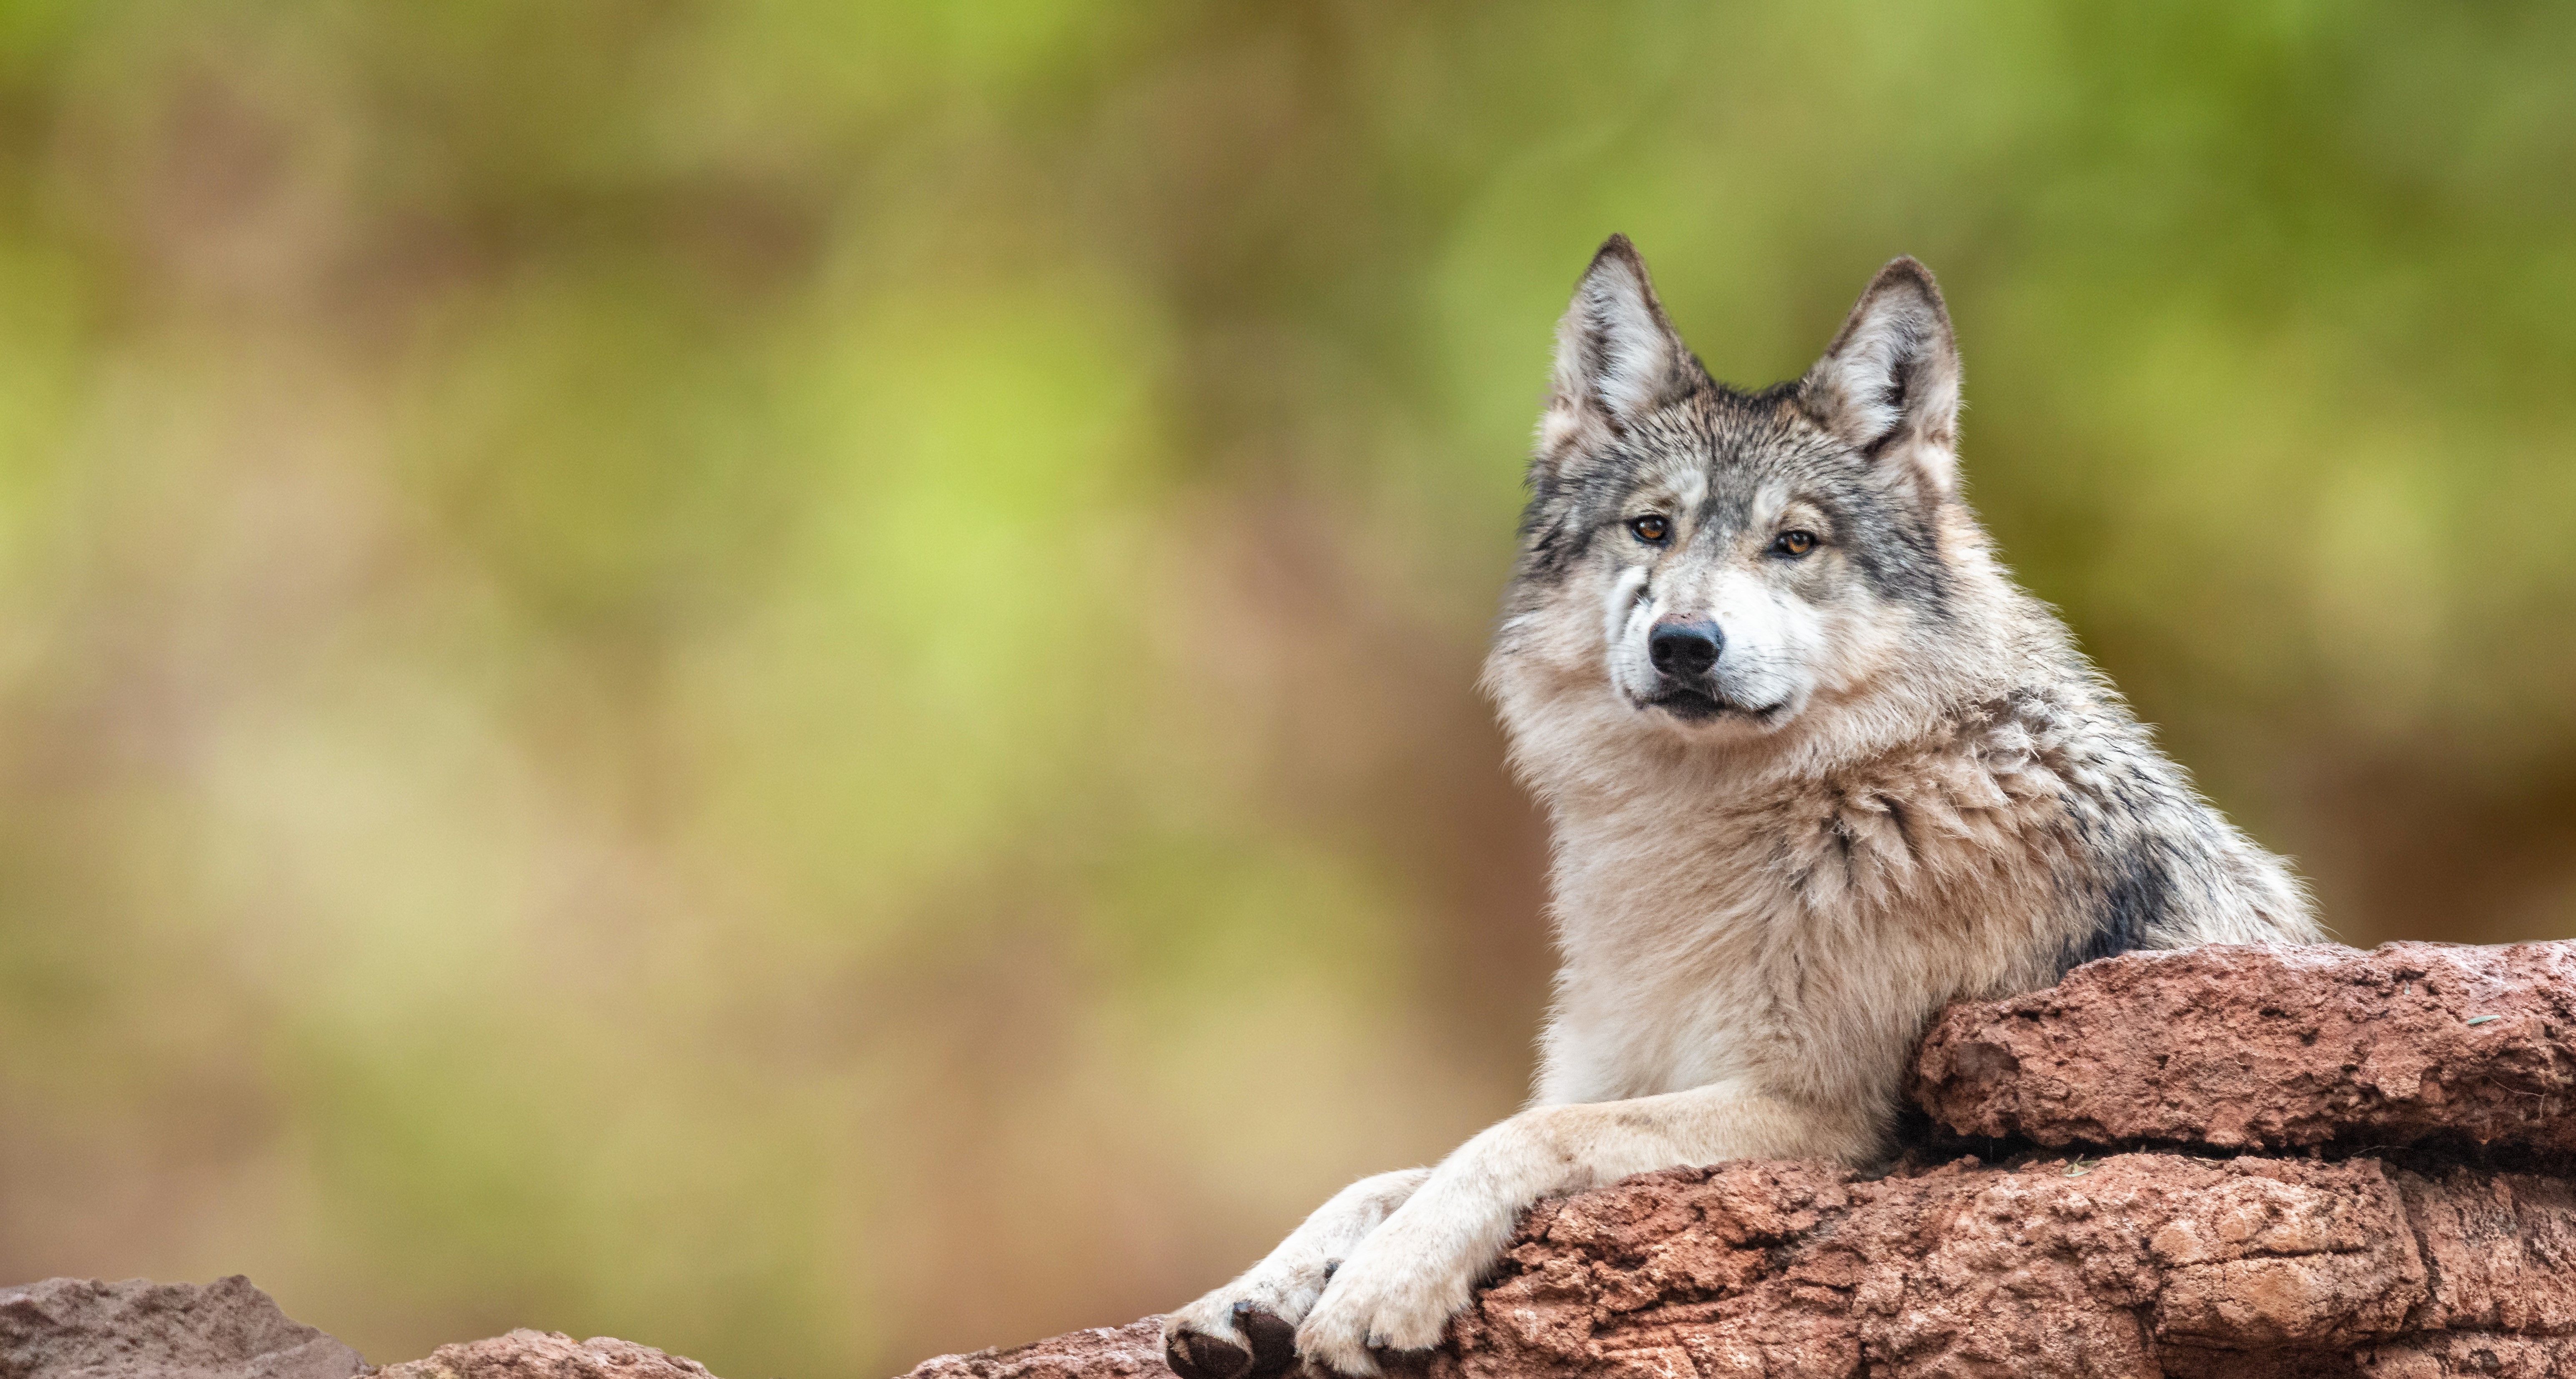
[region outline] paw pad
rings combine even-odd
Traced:
[[[1296,1362],[1295,1327],[1277,1315],[1248,1301],[1235,1303],[1232,1313],[1236,1326],[1253,1343],[1252,1363],[1245,1379],[1275,1379]]]
[[[1240,1379],[1251,1366],[1253,1357],[1242,1348],[1228,1341],[1184,1328],[1173,1335],[1166,1345],[1166,1364],[1182,1379]]]

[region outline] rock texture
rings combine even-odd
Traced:
[[[2576,1376],[2576,1188],[2564,1179],[2458,1168],[2431,1177],[2367,1159],[2340,1162],[2137,1154],[1992,1167],[1968,1162],[1872,1181],[1815,1164],[1749,1163],[1659,1173],[1541,1207],[1526,1219],[1499,1275],[1456,1326],[1432,1372],[1450,1379],[1908,1375],[2100,1376],[2444,1373],[2439,1356],[2510,1348]]]
[[[0,1290],[0,1379],[347,1379],[372,1373],[382,1379],[714,1379],[701,1364],[613,1337],[574,1342],[566,1335],[524,1329],[481,1341],[443,1346],[426,1358],[378,1370],[366,1365],[359,1353],[321,1331],[289,1320],[270,1298],[239,1275],[203,1287],[135,1280],[117,1283],[61,1278]]]
[[[2078,969],[2056,987],[2001,1002],[1953,1006],[1936,1021],[1919,1054],[1911,1095],[1934,1119],[1965,1135],[2030,1139],[2044,1145],[2186,1144],[2272,1150],[2312,1146],[2497,1145],[2565,1155],[2576,1145],[2576,942],[2489,948],[2402,942],[2377,949],[2220,947],[2109,958]]]
[[[232,1276],[203,1287],[132,1280],[114,1283],[64,1278],[0,1289],[0,1379],[348,1379],[365,1368],[360,1354],[318,1330],[292,1321],[243,1276]]]
[[[2576,1379],[2576,942],[2483,949],[2401,943],[2378,950],[2231,948],[2113,958],[2079,969],[2052,991],[1944,1011],[1920,1048],[1910,1092],[1938,1128],[1883,1176],[1804,1162],[1740,1162],[1651,1173],[1530,1210],[1496,1272],[1429,1357],[1389,1357],[1413,1379],[1850,1379],[1866,1376],[2174,1379]],[[201,1287],[63,1280],[0,1290],[0,1379],[713,1379],[701,1365],[638,1344],[521,1330],[373,1372],[340,1342],[291,1321],[244,1279]],[[908,1379],[1168,1379],[1157,1318],[922,1363]],[[1943,1158],[1944,1135],[1988,1155]]]
[[[380,1379],[712,1379],[707,1369],[695,1361],[635,1343],[604,1337],[576,1343],[563,1333],[518,1329],[499,1337],[439,1347],[431,1356],[377,1370]]]
[[[1159,1317],[1150,1317],[1123,1327],[1088,1329],[1013,1348],[988,1349],[968,1354],[939,1356],[922,1362],[910,1372],[910,1379],[1085,1379],[1143,1375],[1163,1379],[1172,1375],[1163,1358],[1163,1342]]]
[[[1428,1379],[1853,1379],[1858,1376],[2175,1379],[2576,1379],[2576,942],[2491,949],[2404,943],[2372,951],[2232,947],[2114,958],[2080,968],[2052,991],[1944,1011],[1920,1048],[1910,1094],[1938,1127],[1997,1161],[1916,1152],[1879,1178],[1816,1163],[1744,1162],[1650,1174],[1532,1209],[1498,1270],[1427,1362]],[[1164,1379],[1157,1321],[925,1363],[909,1379]]]
[[[2576,1379],[2576,1185],[2562,1178],[2457,1167],[2428,1175],[2367,1158],[2341,1162],[2132,1154],[1991,1166],[1965,1161],[1875,1180],[1813,1163],[1751,1162],[1660,1172],[1542,1206],[1526,1217],[1501,1269],[1429,1362],[1429,1379],[1849,1379],[1853,1376],[2011,1375],[2016,1379],[2267,1379],[2271,1376],[2422,1379],[2461,1374]],[[1011,1349],[927,1360],[910,1379],[1074,1379],[1166,1375],[1155,1318]]]

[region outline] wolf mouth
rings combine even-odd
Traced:
[[[1786,702],[1756,707],[1737,705],[1705,691],[1684,687],[1676,687],[1639,701],[1639,708],[1660,708],[1687,722],[1704,722],[1729,714],[1739,715],[1764,724],[1771,723],[1786,706]]]

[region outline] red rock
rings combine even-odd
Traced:
[[[378,1370],[381,1379],[713,1379],[708,1370],[698,1362],[625,1340],[601,1337],[577,1343],[563,1333],[518,1329],[498,1337],[440,1347],[427,1357]]]
[[[2508,1146],[2554,1154],[2576,1152],[2576,941],[2493,947],[2395,943],[2366,953],[2338,947],[2214,946],[2171,953],[2125,955],[2080,967],[2054,988],[1995,1002],[1955,1004],[1936,1020],[1919,1052],[1910,1094],[1937,1120],[1964,1135],[2026,1138],[2045,1145],[2199,1144],[2222,1148],[2391,1147],[2429,1142]]]
[[[347,1379],[364,1369],[358,1353],[317,1329],[294,1322],[246,1278],[236,1275],[205,1285],[58,1278],[0,1289],[0,1379],[284,1379]]]
[[[371,1372],[356,1351],[315,1328],[294,1322],[246,1279],[236,1275],[203,1287],[135,1280],[116,1283],[64,1278],[0,1290],[0,1379],[349,1379],[372,1372],[383,1379],[714,1379],[699,1363],[623,1340],[599,1338],[577,1343],[562,1334],[519,1329],[501,1337],[441,1347],[428,1357]]]
[[[1814,1163],[1749,1162],[1655,1173],[1533,1209],[1492,1279],[1429,1362],[1430,1379],[1698,1379],[2002,1374],[2018,1379],[2303,1376],[2400,1379],[2485,1372],[2576,1378],[2576,1190],[2564,1179],[2459,1167],[2430,1177],[2366,1158],[2342,1162],[2130,1154],[1996,1167],[1967,1162],[1876,1180]],[[908,1379],[1163,1379],[1158,1323],[1151,1318],[1122,1329],[1081,1332],[1015,1349],[925,1361]]]
[[[1655,1173],[1532,1209],[1500,1265],[1429,1361],[1430,1379],[1718,1379],[1728,1376],[2176,1376],[2180,1379],[2442,1379],[2453,1374],[2576,1379],[2576,1180],[2485,1166],[2482,1146],[2511,1146],[2528,1165],[2564,1168],[2576,1135],[2576,942],[2489,949],[2402,943],[2373,951],[2231,947],[2125,956],[2081,967],[2053,990],[1945,1011],[1919,1051],[1913,1095],[1957,1133],[2053,1144],[2198,1146],[2257,1151],[2230,1158],[2146,1151],[1988,1167],[1972,1160],[1874,1178],[1815,1163],[1747,1162]],[[1165,1375],[1154,1318],[1127,1328],[925,1363],[909,1379],[1068,1379]],[[2263,1157],[2330,1144],[2336,1157]],[[2368,1152],[2412,1145],[2401,1165]]]
[[[1532,1214],[1500,1278],[1482,1292],[1432,1370],[1455,1379],[1532,1379],[1545,1375],[1920,1375],[2004,1372],[2027,1377],[2195,1374],[2261,1354],[2266,1365],[2333,1361],[2349,1368],[2357,1345],[2421,1336],[2415,1320],[2438,1292],[2409,1212],[2410,1195],[2435,1211],[2462,1194],[2530,1193],[2526,1215],[2556,1238],[2576,1229],[2576,1204],[2550,1195],[2565,1185],[2492,1174],[2439,1184],[2367,1160],[2340,1164],[2137,1154],[2007,1169],[1965,1165],[1874,1181],[1812,1165],[1747,1163],[1653,1174]],[[2457,1247],[2516,1257],[2500,1269],[2546,1269],[2554,1254],[2487,1233],[2501,1219],[2489,1213]],[[2497,1301],[2489,1276],[2443,1281],[2445,1314],[2472,1318]],[[1750,1195],[1787,1207],[1784,1230],[1749,1231],[1737,1202]],[[1615,1212],[1637,1224],[1607,1234],[1564,1226]],[[2467,1229],[2470,1218],[2455,1211],[2440,1224]]]
[[[1134,1376],[1173,1379],[1164,1361],[1160,1317],[1149,1317],[1123,1327],[1080,1330],[1019,1347],[988,1349],[968,1354],[938,1356],[920,1363],[910,1373],[910,1379],[1108,1379]]]
[[[2483,1379],[2576,1379],[2576,1338],[2533,1338],[2476,1333],[2454,1334],[2367,1348],[2355,1353],[2356,1371],[2369,1379],[2450,1379],[2454,1376],[2479,1376]]]
[[[2000,1375],[2015,1379],[2449,1379],[2576,1379],[2576,1180],[2562,1175],[2576,1146],[2576,942],[2486,950],[2406,943],[2377,950],[2221,948],[2115,958],[2079,969],[2052,991],[1945,1011],[1921,1047],[1913,1091],[1930,1112],[1961,1133],[2055,1144],[2167,1146],[2165,1151],[1904,1167],[1876,1178],[1820,1163],[1750,1161],[1653,1173],[1531,1209],[1497,1269],[1428,1360],[1408,1362],[1418,1379],[1689,1379]],[[359,1359],[236,1278],[205,1287],[61,1280],[0,1291],[0,1379],[353,1379]],[[520,1330],[379,1371],[387,1379],[713,1379],[698,1363],[628,1342]],[[1166,1379],[1157,1318],[921,1363],[908,1379]],[[2168,1151],[2175,1145],[2251,1150],[2230,1158]],[[2332,1155],[2265,1156],[2328,1145]],[[2413,1146],[2392,1162],[2370,1148]]]

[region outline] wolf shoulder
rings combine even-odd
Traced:
[[[2056,818],[2054,848],[2063,860],[2058,887],[2065,920],[2076,927],[2060,969],[2126,951],[2184,948],[2208,943],[2317,942],[2323,939],[2309,894],[2287,861],[2258,844],[2201,794],[2185,769],[2165,753],[2108,680],[2075,649],[2054,617],[2031,601],[2036,622],[2022,680],[1980,734],[2004,774],[2028,770],[2044,782],[2042,806]]]

